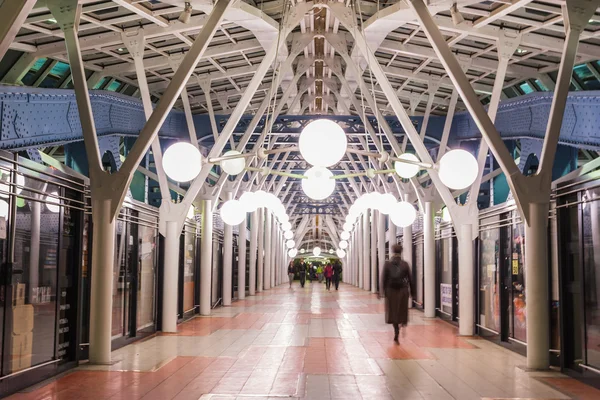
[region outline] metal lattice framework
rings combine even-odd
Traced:
[[[430,115],[451,115],[466,108],[453,92],[454,87],[411,7],[405,1],[350,1],[343,3],[350,10],[373,53],[373,58],[363,56],[352,35],[328,8],[280,0],[263,2],[241,1],[232,5],[186,85],[186,90],[174,106],[191,114],[210,114],[214,138],[225,126],[227,120],[214,117],[232,113],[273,43],[279,43],[277,60],[265,75],[243,112],[272,115],[356,115],[358,125],[346,124],[350,146],[360,150],[393,152],[393,145],[387,139],[376,115],[394,115],[393,111],[370,66],[376,63],[380,65],[404,108],[413,115],[424,117],[425,130]],[[517,42],[509,55],[501,98],[512,97],[533,91],[553,90],[565,40],[563,9],[565,0],[515,0],[509,1],[439,0],[427,2],[429,10],[481,101],[486,105],[492,96],[503,41]],[[184,10],[184,0],[81,0],[82,11],[78,36],[89,87],[115,91],[134,96],[141,96],[134,58],[127,38],[142,32],[145,39],[142,57],[149,91],[154,101],[160,99],[213,8],[211,0],[191,0],[192,11],[187,22],[178,20]],[[43,87],[68,88],[72,86],[64,34],[47,7],[32,3],[4,59],[4,83]],[[259,187],[275,192],[294,215],[342,216],[355,198],[365,191],[383,190],[401,194],[403,183],[388,177],[372,181],[362,177],[338,181],[336,195],[323,202],[312,202],[304,196],[296,179],[249,173],[236,180],[238,190]],[[600,16],[593,16],[581,36],[576,62],[590,72],[582,76],[572,75],[575,89],[593,88],[600,77],[595,61],[600,59]],[[265,134],[243,143],[231,139],[227,147],[251,150],[258,146],[273,148],[295,144],[294,122],[254,125],[246,118],[244,128],[262,130]],[[308,167],[296,151],[273,154],[264,163],[268,168],[300,173]],[[348,153],[340,163],[331,168],[338,173],[352,173],[374,167],[373,161],[359,154]],[[292,9],[303,9],[303,15],[288,37],[281,38],[280,26],[291,22],[284,17]],[[360,121],[368,115],[373,132],[380,142],[380,149]],[[218,194],[227,177],[222,176],[214,185]],[[203,137],[203,145],[210,147],[214,142],[212,137]],[[305,240],[317,240],[317,233],[310,230]],[[429,183],[425,174],[419,179],[422,184]],[[304,122],[295,121],[299,132]],[[457,12],[449,10],[456,2]],[[314,220],[310,226],[320,228]]]

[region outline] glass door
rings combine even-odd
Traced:
[[[518,216],[517,212],[513,212],[512,220],[512,248],[510,269],[511,283],[511,297],[509,307],[509,337],[525,343],[527,339],[526,334],[526,322],[527,314],[526,310],[525,253],[525,229],[523,223],[518,221]]]
[[[582,219],[583,265],[584,283],[585,329],[585,342],[586,364],[596,369],[600,369],[600,188],[586,190],[584,195],[587,201],[582,205]]]
[[[496,216],[481,221],[482,230],[480,234],[479,291],[479,326],[483,329],[479,332],[482,336],[499,335],[501,330],[500,321],[500,297],[501,281],[500,274],[501,270],[500,265],[500,227],[494,227],[494,225],[499,225],[500,217]]]
[[[154,331],[156,308],[155,302],[156,284],[157,250],[157,245],[158,233],[156,228],[146,225],[138,225],[139,244],[138,249],[137,294],[136,325],[138,332],[150,332]],[[155,219],[156,223],[159,222]]]

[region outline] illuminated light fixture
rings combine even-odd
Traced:
[[[250,192],[245,192],[240,196],[239,200],[242,205],[246,211],[246,212],[250,212],[250,213],[255,211],[260,207],[260,203],[257,201],[258,197],[256,193]]]
[[[454,25],[457,26],[464,22],[465,21],[463,16],[462,15],[458,10],[457,3],[455,3],[451,6],[450,11],[452,19]]]
[[[447,222],[451,222],[452,219],[451,218],[450,213],[447,207],[444,207],[442,210],[442,221]]]
[[[391,194],[387,193],[382,195],[379,201],[379,206],[378,211],[382,213],[383,214],[388,215],[393,209],[397,202],[396,198]]]
[[[283,215],[282,213],[282,215],[278,217],[280,222],[283,224],[283,223],[288,222],[289,222],[289,217],[288,215],[284,213]]]
[[[353,225],[351,223],[347,222],[345,223],[344,223],[343,227],[344,231],[352,231],[353,227]]]
[[[2,200],[0,200],[0,218],[6,218],[8,217],[9,209],[9,205],[6,201]]]
[[[45,21],[48,22],[55,24],[57,23],[57,20],[54,18],[50,18]]]
[[[173,180],[179,182],[188,182],[197,177],[201,170],[202,156],[199,150],[190,143],[183,142],[179,142],[170,146],[164,153],[162,162],[164,170],[167,176]]]
[[[124,48],[118,48],[119,53],[120,52],[123,52],[124,50]]]
[[[308,197],[314,200],[322,200],[330,196],[333,192],[335,188],[335,180],[331,179],[333,175],[326,167],[312,167],[303,174],[308,178],[301,180],[301,185],[304,192]]]
[[[282,223],[282,225],[281,226],[284,231],[288,231],[291,230],[291,224],[288,220],[288,222]]]
[[[334,253],[334,251],[331,247],[331,249],[329,249],[329,253],[332,254]]]
[[[439,177],[443,184],[451,189],[458,190],[467,188],[476,180],[478,172],[478,163],[474,156],[470,153],[461,149],[457,149],[446,152],[439,162]]]
[[[241,173],[244,169],[246,165],[246,159],[241,157],[239,158],[226,159],[219,162],[223,171],[230,175],[237,175]],[[238,151],[234,150],[230,150],[223,154],[223,157],[236,156],[242,154]]]
[[[60,210],[60,200],[58,197],[58,193],[56,192],[51,192],[50,194],[46,196],[45,200],[46,204],[46,208],[51,212],[54,213],[58,213]]]
[[[318,119],[308,124],[302,131],[299,138],[299,150],[304,159],[313,166],[328,167],[333,165],[340,161],[347,149],[347,138],[343,129],[336,123],[330,120],[324,119]]]
[[[304,254],[306,250],[303,248],[301,250],[300,248],[300,253],[303,254]]]
[[[316,258],[317,257],[321,254],[321,250],[319,246],[313,248],[313,254]]]
[[[418,165],[396,161],[394,164],[394,168],[397,174],[401,177],[405,179],[409,179],[413,177],[418,173],[420,169],[419,165]],[[403,153],[397,158],[404,160],[418,162],[420,161],[414,154],[408,153]]]
[[[346,256],[346,252],[342,249],[338,249],[336,252],[336,255],[340,258],[344,258]]]
[[[288,251],[288,256],[292,258],[296,257],[297,253],[298,255],[298,250],[294,248]]]
[[[350,233],[348,231],[344,230],[341,234],[340,236],[342,240],[346,240],[347,241],[350,237]]]
[[[220,212],[221,218],[225,224],[232,225],[238,225],[243,222],[246,216],[246,212],[242,204],[237,200],[232,199],[225,202],[221,208]]]
[[[516,50],[516,54],[522,55],[523,54],[527,53],[528,51],[528,50],[520,48],[517,48]]]
[[[413,205],[405,201],[397,203],[390,215],[391,222],[395,225],[402,228],[407,227],[413,224],[416,218],[416,211]]]
[[[191,206],[188,211],[187,216],[188,219],[194,219],[195,215],[195,210],[194,206]]]
[[[288,240],[293,238],[293,232],[290,230],[286,230],[284,233],[284,238]]]
[[[288,240],[286,243],[286,247],[289,249],[291,249],[295,247],[295,241],[293,240]]]
[[[346,240],[342,240],[341,242],[340,240],[339,247],[342,249],[347,249],[348,246],[348,242]]]
[[[192,7],[190,3],[191,2],[185,2],[184,10],[181,13],[178,18],[179,21],[185,24],[189,24],[191,16],[192,12]]]

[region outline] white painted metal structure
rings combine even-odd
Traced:
[[[163,201],[160,212],[160,232],[166,239],[165,275],[174,279],[164,279],[163,331],[176,331],[176,267],[179,257],[177,243],[188,209],[194,204],[203,206],[202,277],[209,275],[212,217],[205,217],[226,196],[238,197],[243,191],[263,189],[277,194],[288,210],[299,249],[336,248],[346,212],[357,196],[370,191],[388,192],[416,203],[424,214],[425,316],[435,317],[435,275],[433,217],[443,203],[449,208],[459,240],[460,288],[460,334],[474,334],[473,243],[478,231],[476,195],[470,196],[466,206],[457,206],[453,194],[441,183],[436,170],[429,170],[430,186],[424,188],[416,178],[409,183],[382,177],[339,180],[335,214],[324,216],[293,215],[298,205],[306,202],[297,179],[248,171],[229,181],[223,172],[213,187],[206,183],[213,165],[205,164],[179,204],[170,202],[169,185],[160,165],[161,152],[155,135],[172,107],[185,110],[191,142],[210,148],[209,158],[218,157],[228,148],[244,152],[261,147],[275,150],[298,139],[292,135],[280,135],[271,131],[276,116],[288,114],[354,114],[364,120],[367,114],[378,118],[378,128],[363,120],[367,132],[349,134],[349,151],[336,167],[341,174],[391,166],[365,156],[365,152],[389,152],[399,155],[410,145],[424,163],[435,163],[423,142],[429,115],[448,115],[437,159],[446,151],[452,118],[457,109],[470,112],[483,134],[478,160],[481,172],[469,192],[478,194],[489,148],[507,177],[527,227],[528,335],[528,367],[545,369],[548,365],[547,259],[545,235],[550,191],[550,174],[574,64],[600,59],[597,0],[542,0],[482,1],[473,0],[308,2],[288,0],[266,1],[190,0],[193,10],[188,23],[178,21],[184,0],[49,0],[0,3],[0,57],[9,50],[22,52],[2,82],[19,85],[32,65],[42,58],[71,64],[71,74],[61,85],[75,87],[90,169],[94,222],[94,246],[90,359],[97,363],[110,363],[110,359],[110,299],[115,217],[140,159],[152,146]],[[529,78],[555,92],[539,174],[526,179],[515,166],[493,124],[503,90],[519,84]],[[122,82],[120,91],[133,86],[142,100],[148,121],[119,172],[108,176],[102,167],[87,88],[106,80]],[[287,259],[279,226],[269,210],[258,210],[251,215],[250,250],[250,278],[257,277],[258,286],[250,289],[250,296],[283,281]],[[385,239],[384,218],[374,211],[372,223],[367,212],[352,233],[344,270],[344,281],[375,291],[377,261],[381,270]],[[308,168],[296,151],[284,150],[263,158],[249,158],[252,167],[289,172]],[[209,113],[213,135],[197,138],[191,116],[199,113]],[[395,138],[384,116],[396,115],[407,135]],[[232,133],[242,116],[252,112],[256,114],[242,135]],[[209,289],[204,283],[199,305],[202,315],[210,314]],[[231,227],[226,233],[227,276],[232,269]],[[421,132],[415,131],[408,114],[425,116]],[[231,278],[224,287],[224,305],[231,304]],[[230,115],[224,126],[217,126],[215,115]],[[396,228],[390,225],[387,242],[395,242]],[[267,119],[262,133],[254,131],[264,115]],[[449,9],[455,4],[462,18],[453,18]],[[405,247],[410,243],[411,229],[404,229]],[[556,83],[548,74],[558,70]]]

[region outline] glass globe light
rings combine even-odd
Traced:
[[[383,214],[387,215],[388,214],[392,211],[397,202],[396,198],[391,194],[387,193],[382,195],[380,200],[379,203],[379,211]]]
[[[281,226],[284,231],[288,231],[291,230],[292,226],[291,228],[291,224],[288,220],[288,222],[282,223],[282,225]]]
[[[350,237],[350,233],[346,230],[344,230],[341,234],[340,236],[342,240],[343,240],[347,241]]]
[[[184,142],[179,142],[172,145],[164,152],[162,162],[164,170],[167,176],[173,180],[179,182],[188,182],[197,177],[201,170],[202,156],[200,152],[195,146],[190,143]]]
[[[288,251],[288,256],[292,258],[296,257],[296,256],[298,252],[298,250],[294,248]]]
[[[382,198],[382,194],[377,192],[372,192],[367,195],[368,203],[368,207],[373,210],[379,210],[381,206]]]
[[[293,240],[288,240],[286,243],[286,247],[289,249],[291,249],[295,247],[295,241]]]
[[[336,255],[340,258],[344,258],[346,256],[346,252],[342,249],[338,249],[336,252]]]
[[[252,212],[256,211],[259,207],[260,203],[257,201],[258,197],[256,193],[250,192],[245,192],[240,196],[239,200],[242,205],[246,211],[247,212]]]
[[[334,251],[331,247],[331,249],[329,249],[329,253],[332,254],[334,253]]]
[[[344,231],[352,231],[353,227],[353,224],[347,222],[345,223],[344,223],[343,227]]]
[[[421,168],[417,165],[396,161],[394,164],[394,168],[397,174],[402,178],[409,179],[415,176]],[[397,158],[405,160],[418,162],[420,161],[414,154],[408,153],[403,153]]]
[[[223,171],[230,175],[237,175],[243,171],[245,167],[246,163],[245,158],[242,157],[238,158],[222,160],[220,164]],[[230,150],[223,154],[224,157],[230,156],[241,155],[241,152],[234,150]]]
[[[392,223],[399,227],[406,227],[412,225],[416,218],[416,211],[413,205],[405,201],[397,203],[392,211],[389,215]]]
[[[439,162],[439,175],[440,179],[448,188],[457,190],[467,188],[474,182],[477,177],[478,171],[478,163],[474,156],[470,153],[461,149],[456,149],[445,153]]]
[[[305,253],[305,249],[303,247],[301,250],[300,248],[300,253],[303,254]]]
[[[319,256],[321,254],[321,250],[319,246],[313,248],[313,255],[315,256]]]
[[[286,230],[284,233],[284,238],[287,239],[292,239],[293,237],[293,232],[290,230]]]
[[[348,246],[348,242],[346,240],[342,240],[341,242],[340,240],[339,247],[342,249],[346,249]]]
[[[225,202],[221,208],[220,212],[221,218],[223,222],[229,225],[238,225],[242,223],[246,216],[246,211],[241,203],[237,200],[232,199]]]
[[[450,213],[447,207],[444,207],[442,210],[442,221],[447,222],[451,222],[452,220],[450,214]]]
[[[347,138],[345,133],[339,125],[331,120],[320,119],[310,122],[303,130],[299,138],[299,150],[305,160],[314,166],[327,167],[331,166],[339,162],[346,152],[347,144]]]
[[[267,198],[268,197],[266,192],[262,190],[257,190],[259,191],[254,192],[255,198],[254,196],[254,201],[258,204],[258,208],[265,207],[266,205],[264,204],[268,201]]]
[[[283,214],[279,217],[279,221],[282,223],[289,222],[289,216],[287,214]]]
[[[60,199],[56,198],[58,197],[58,193],[56,192],[51,192],[45,199],[46,204],[46,208],[51,212],[54,213],[58,213],[60,210]]]
[[[333,192],[335,188],[335,180],[330,178],[334,175],[327,168],[321,167],[312,167],[303,174],[308,178],[301,180],[301,185],[304,192],[308,197],[314,200],[322,200],[330,196]]]
[[[5,201],[4,200],[0,200],[0,217],[5,218],[9,217],[8,216],[9,210],[9,204]]]

